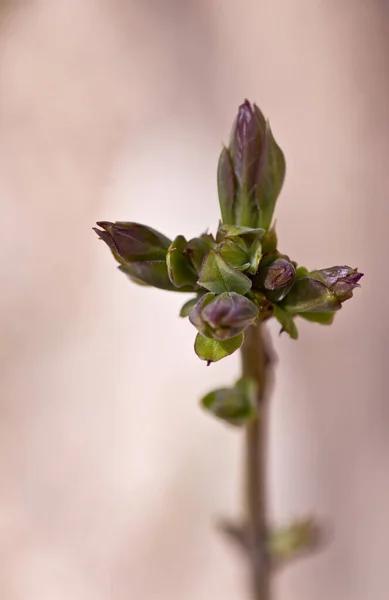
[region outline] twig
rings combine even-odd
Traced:
[[[266,481],[268,419],[268,406],[267,391],[271,361],[271,357],[266,345],[263,333],[263,325],[259,325],[248,328],[245,334],[245,340],[241,351],[243,375],[254,379],[258,387],[257,404],[259,417],[246,427],[246,510],[248,545],[252,577],[253,599],[258,600],[271,600],[271,562],[268,554],[267,533],[268,528],[267,517],[267,504]]]

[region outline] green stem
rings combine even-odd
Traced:
[[[267,517],[266,471],[267,459],[268,409],[268,403],[266,395],[269,376],[270,356],[263,334],[263,325],[251,326],[245,333],[245,340],[241,350],[243,375],[253,378],[256,382],[258,387],[257,403],[259,418],[249,424],[246,430],[246,510],[247,528],[253,595],[254,600],[271,600],[271,571],[267,548],[267,532],[268,528]]]

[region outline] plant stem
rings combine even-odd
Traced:
[[[267,386],[269,380],[271,357],[266,344],[263,333],[263,324],[248,328],[245,333],[245,340],[241,350],[243,375],[253,378],[258,385],[257,405],[259,417],[248,425],[246,431],[246,500],[247,538],[250,561],[253,596],[254,600],[271,600],[271,568],[267,548],[267,509],[266,478],[267,450],[268,416]]]

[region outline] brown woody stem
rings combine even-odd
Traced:
[[[246,497],[247,541],[249,553],[252,583],[253,599],[258,600],[271,600],[271,566],[268,554],[267,533],[268,529],[267,514],[266,471],[267,460],[268,408],[267,390],[269,381],[271,358],[264,336],[263,324],[248,328],[245,333],[245,340],[241,350],[243,375],[254,379],[258,385],[257,405],[259,417],[248,425],[246,431]]]

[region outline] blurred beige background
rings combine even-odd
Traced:
[[[276,579],[276,600],[388,600],[387,540],[389,533],[389,410],[387,394],[388,334],[387,294],[388,290],[389,6],[382,1],[340,0],[142,0],[0,0],[0,196],[2,219],[0,321],[0,597],[5,600],[240,600],[246,598],[246,570],[239,554],[214,531],[218,517],[239,514],[241,436],[200,412],[197,399],[212,386],[232,381],[240,369],[237,356],[207,369],[193,354],[194,328],[176,318],[182,297],[129,285],[91,229],[96,220],[139,220],[172,235],[180,232],[190,236],[218,222],[215,177],[216,160],[238,105],[246,97],[257,102],[270,118],[275,135],[286,153],[289,174],[276,212],[282,249],[311,268],[343,263],[358,266],[366,275],[354,301],[347,304],[331,329],[301,323],[299,343],[277,336],[277,326],[271,326],[279,361],[272,416],[271,481],[272,517],[280,522],[312,512],[329,524],[334,537],[327,551],[293,565]]]

